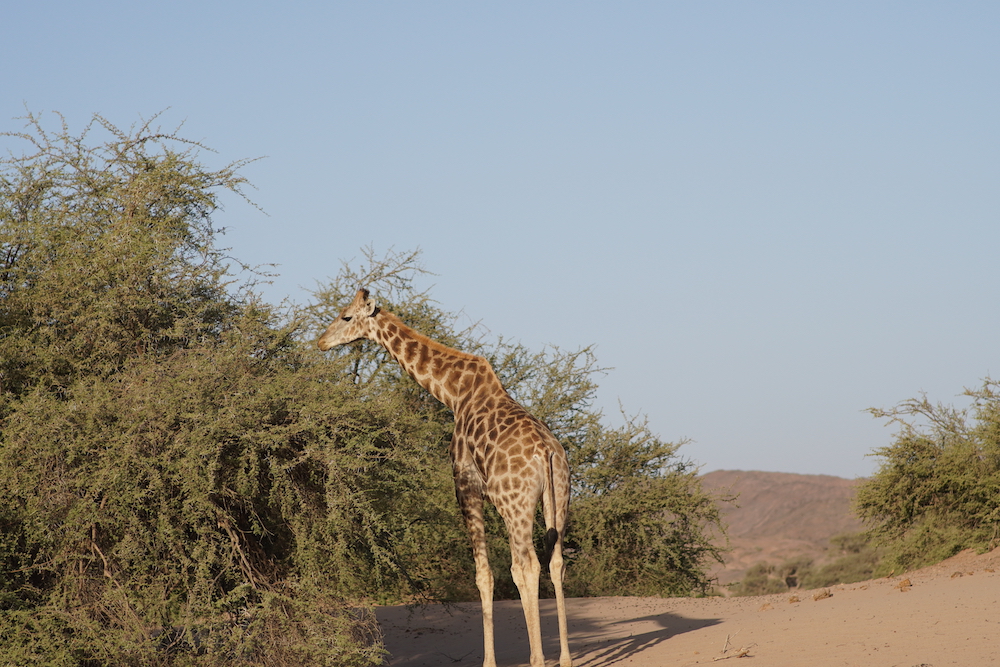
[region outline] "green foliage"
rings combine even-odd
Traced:
[[[837,559],[820,567],[814,567],[804,570],[798,580],[801,588],[812,589],[867,580],[877,576],[882,557],[879,549],[870,541],[865,533],[846,533],[830,538],[832,548],[838,550],[840,555]]]
[[[148,123],[132,133],[122,132],[98,116],[94,122],[111,136],[102,144],[87,146],[92,126],[79,136],[71,135],[65,125],[51,137],[35,116],[28,116],[28,131],[7,136],[29,142],[31,153],[2,161],[0,181],[0,298],[4,302],[0,316],[0,368],[4,394],[19,394],[38,384],[61,386],[80,376],[108,376],[141,353],[166,354],[204,336],[212,336],[234,307],[225,296],[223,254],[212,245],[211,213],[218,207],[218,189],[240,192],[245,181],[236,171],[245,163],[236,163],[216,171],[207,171],[192,158],[197,145],[152,129]]]
[[[703,491],[694,466],[676,455],[679,444],[663,442],[650,432],[646,423],[629,420],[618,429],[597,428],[571,451],[571,464],[574,471],[574,488],[569,545],[580,550],[573,557],[568,589],[575,595],[686,595],[707,593],[710,583],[703,571],[709,560],[719,560],[719,549],[705,532],[706,527],[720,524],[717,500]]]
[[[634,419],[619,429],[607,428],[592,405],[599,367],[591,350],[535,352],[465,327],[412,285],[421,270],[418,253],[368,254],[364,268],[346,266],[308,307],[284,321],[254,295],[253,282],[235,283],[211,221],[222,192],[242,193],[241,161],[213,172],[197,161],[201,146],[144,124],[125,133],[99,117],[81,134],[47,133],[38,117],[29,116],[25,132],[7,136],[28,142],[29,153],[3,161],[0,173],[0,654],[12,665],[215,665],[255,662],[276,665],[379,665],[383,651],[367,603],[419,599],[477,599],[470,551],[454,495],[447,450],[453,423],[449,411],[406,376],[381,348],[365,341],[322,356],[312,341],[361,283],[408,323],[444,343],[489,357],[513,394],[550,425],[567,447],[574,468],[569,587],[578,594],[630,593],[673,594],[705,590],[704,561],[720,556],[702,532],[719,522],[715,501],[702,492],[691,465]],[[499,597],[515,595],[502,520],[493,511],[486,516]]]
[[[392,567],[366,568],[361,563],[382,555],[382,513],[409,488],[401,475],[387,482],[384,471],[411,466],[394,453],[411,451],[400,444],[425,428],[390,404],[363,405],[324,361],[303,349],[247,291],[232,296],[209,218],[219,188],[238,191],[243,182],[232,167],[209,173],[189,153],[171,150],[184,141],[145,126],[126,134],[97,118],[110,139],[95,147],[63,130],[50,138],[33,117],[28,120],[33,153],[6,161],[0,185],[0,374],[3,410],[0,414],[0,651],[11,664],[227,664],[236,656],[269,664],[378,664],[380,644],[364,634],[373,622],[352,612],[344,600],[357,583]]]
[[[941,405],[932,405],[926,398],[909,400],[889,410],[870,410],[877,417],[886,418],[900,427],[893,444],[874,451],[883,461],[875,475],[859,488],[856,503],[857,512],[866,522],[872,539],[886,547],[885,567],[899,571],[937,562],[967,548],[985,550],[1000,545],[1000,395],[997,382],[987,379],[980,389],[965,392],[972,400],[971,406],[963,410]]]

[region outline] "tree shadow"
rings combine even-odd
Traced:
[[[425,667],[449,665],[482,665],[483,656],[481,611],[478,603],[381,608],[376,613],[385,633],[385,644],[391,655],[388,664],[392,667]],[[568,602],[568,621],[570,636],[570,648],[576,667],[601,667],[620,663],[677,635],[720,623],[720,619],[694,619],[667,612],[603,622],[591,614],[573,613],[573,599]],[[529,658],[528,641],[520,601],[496,601],[494,611],[497,661],[499,665],[526,665]],[[555,663],[560,653],[556,610],[554,600],[542,600],[540,606],[544,652],[549,665]],[[629,626],[640,626],[639,632]]]

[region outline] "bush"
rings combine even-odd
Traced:
[[[866,521],[871,538],[886,549],[885,567],[900,571],[937,562],[968,548],[987,550],[1000,544],[1000,395],[997,382],[987,379],[980,389],[965,391],[973,404],[965,410],[930,403],[926,398],[905,401],[891,410],[870,410],[877,417],[886,418],[900,427],[893,444],[874,451],[882,461],[875,475],[859,488],[856,501],[857,513]]]
[[[786,581],[778,575],[778,569],[773,565],[763,562],[759,562],[748,569],[741,581],[730,585],[730,591],[737,596],[747,596],[764,595],[787,592],[789,587]]]
[[[568,588],[575,595],[679,595],[706,594],[711,585],[703,569],[710,560],[720,560],[720,550],[710,539],[705,529],[720,522],[717,499],[705,493],[697,477],[698,470],[689,462],[677,457],[678,444],[663,442],[650,432],[646,423],[630,420],[618,429],[600,429],[571,451],[571,465],[574,472],[574,491],[568,546],[578,551],[572,555]]]
[[[386,482],[384,471],[410,467],[393,454],[426,429],[389,404],[362,404],[329,379],[330,364],[306,352],[248,289],[233,292],[211,222],[218,189],[241,190],[235,165],[211,172],[196,162],[189,143],[145,125],[126,134],[97,117],[96,126],[110,136],[102,145],[88,146],[90,127],[83,135],[47,134],[34,116],[27,119],[32,153],[5,161],[0,186],[0,503],[0,652],[13,664],[229,664],[235,657],[271,664],[379,664],[381,648],[366,629],[372,625],[346,603],[360,573],[371,577],[361,561],[386,551],[379,542],[385,498],[406,497],[403,476]]]
[[[812,558],[802,557],[790,559],[777,566],[763,562],[757,563],[748,570],[741,581],[730,585],[730,592],[737,596],[782,593],[794,588],[813,589],[867,580],[873,577],[880,561],[878,550],[867,539],[865,533],[846,533],[831,538],[831,550],[841,554],[833,561],[817,567]]]
[[[800,586],[807,589],[812,589],[867,580],[873,578],[879,570],[881,559],[880,552],[868,539],[864,533],[847,533],[830,538],[832,548],[838,550],[841,555],[835,560],[820,567],[807,569],[799,579]]]

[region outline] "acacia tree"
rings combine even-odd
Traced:
[[[344,604],[369,577],[367,563],[380,557],[392,571],[392,553],[383,546],[385,498],[405,497],[408,481],[396,471],[415,462],[400,460],[427,429],[389,401],[362,404],[326,371],[331,365],[297,344],[292,326],[282,325],[246,286],[233,285],[212,222],[220,191],[242,192],[241,162],[210,171],[197,160],[198,145],[144,124],[125,133],[99,117],[80,135],[45,131],[39,118],[28,116],[26,131],[12,136],[28,142],[27,153],[3,161],[0,192],[0,652],[13,664],[78,665],[103,664],[228,664],[235,659],[272,664],[377,664],[382,659],[378,642],[365,636],[373,623]]]
[[[871,538],[887,548],[881,569],[906,569],[939,561],[967,548],[983,550],[1000,546],[1000,383],[987,378],[980,388],[964,392],[973,402],[966,410],[932,403],[925,397],[908,400],[888,410],[870,409],[874,416],[887,419],[900,427],[893,443],[874,452],[882,461],[876,473],[858,489],[856,511],[866,521]]]
[[[165,355],[198,339],[213,336],[235,307],[226,293],[227,264],[214,242],[216,234],[211,217],[218,205],[218,190],[229,190],[241,195],[246,181],[238,172],[246,160],[210,172],[194,160],[193,152],[204,146],[153,128],[150,121],[126,134],[99,116],[79,135],[71,135],[64,120],[59,131],[49,134],[37,116],[31,115],[24,132],[4,134],[9,139],[22,139],[30,148],[23,156],[3,160],[0,256],[0,324],[7,333],[0,341],[0,360],[4,395],[15,396],[37,385],[62,386],[81,376],[108,376],[121,370],[128,359],[147,354]],[[106,142],[90,145],[90,136],[97,128],[111,135]]]

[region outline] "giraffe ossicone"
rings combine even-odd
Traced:
[[[542,501],[547,545],[550,551],[549,569],[557,601],[561,667],[571,667],[563,583],[565,571],[562,549],[569,504],[569,469],[565,450],[548,428],[509,396],[487,359],[445,346],[413,330],[394,315],[377,306],[366,289],[361,289],[316,342],[322,351],[361,339],[370,339],[384,347],[411,377],[454,412],[455,430],[450,449],[457,496],[471,541],[482,607],[484,635],[484,667],[495,667],[493,624],[493,579],[487,557],[483,512],[484,501],[490,501],[502,516],[509,536],[513,579],[519,591],[528,631],[531,667],[544,667],[538,603],[538,590],[541,567],[531,538],[537,504]]]

